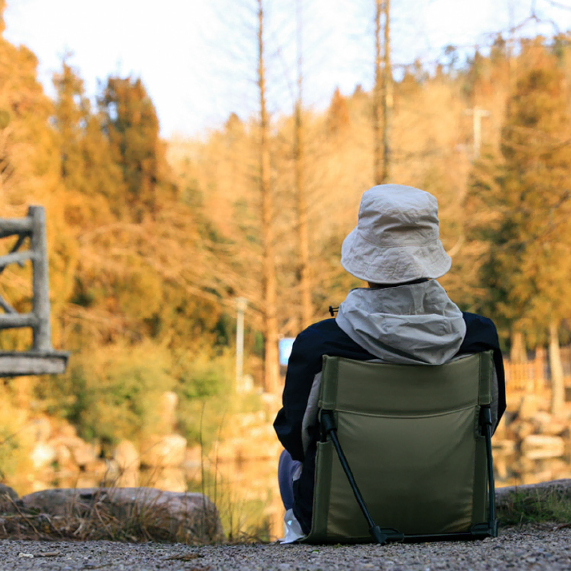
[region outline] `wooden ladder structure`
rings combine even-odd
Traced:
[[[9,253],[0,257],[0,275],[8,265],[14,262],[21,265],[31,259],[32,267],[33,297],[31,313],[18,313],[0,294],[0,306],[4,311],[0,316],[0,330],[15,328],[30,327],[33,332],[33,345],[28,351],[0,351],[0,377],[8,377],[29,375],[58,374],[65,372],[69,355],[69,352],[53,350],[51,336],[48,263],[44,208],[40,206],[29,206],[27,217],[20,219],[0,219],[0,239],[17,235],[17,240]],[[29,237],[29,250],[19,251]]]

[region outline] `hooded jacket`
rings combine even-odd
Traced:
[[[382,361],[398,364],[419,364],[440,365],[452,359],[458,351],[466,332],[466,326],[460,310],[448,297],[445,291],[436,280],[407,285],[378,289],[361,288],[352,290],[339,308],[336,323],[352,340]]]
[[[474,314],[464,313],[449,299],[444,289],[434,279],[425,282],[378,289],[359,288],[351,291],[339,308],[337,318],[318,322],[300,333],[294,342],[289,360],[283,396],[283,406],[275,419],[274,426],[279,439],[292,458],[303,463],[301,474],[294,482],[294,503],[293,512],[304,533],[309,533],[311,523],[316,445],[320,433],[317,417],[317,404],[323,354],[359,360],[374,360],[398,364],[421,364],[440,365],[458,356],[493,349],[497,384],[495,425],[505,410],[505,396],[503,364],[496,329],[491,320]]]

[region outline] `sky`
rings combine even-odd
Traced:
[[[163,138],[200,136],[223,123],[232,111],[245,119],[256,111],[255,72],[256,46],[254,0],[34,0],[7,0],[5,37],[12,43],[29,47],[39,59],[39,76],[48,94],[53,95],[52,75],[60,69],[63,55],[71,54],[68,60],[84,80],[87,94],[93,99],[109,75],[130,75],[141,78],[157,109]],[[571,29],[571,0],[391,0],[391,47],[396,76],[417,58],[427,67],[443,59],[446,45],[458,46],[461,54],[472,53],[476,44],[484,49],[491,44],[495,33],[519,26],[516,35],[551,34]],[[298,0],[301,7],[301,36],[304,104],[313,109],[325,109],[336,87],[350,95],[358,84],[369,90],[373,76],[373,0]],[[276,116],[291,111],[296,83],[296,0],[265,0],[268,89],[270,111]]]

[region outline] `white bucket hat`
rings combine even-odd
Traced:
[[[423,278],[439,278],[451,268],[451,259],[445,251],[439,237],[438,204],[436,198],[427,192],[411,187],[393,184],[387,184],[373,187],[363,194],[360,206],[357,226],[345,239],[342,246],[341,265],[350,273],[356,277],[372,283],[387,284],[401,283]]]

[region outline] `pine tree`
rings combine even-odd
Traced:
[[[104,92],[98,101],[104,117],[104,130],[110,142],[115,163],[120,166],[126,187],[123,208],[127,217],[136,222],[141,222],[145,216],[155,217],[163,201],[174,196],[174,189],[170,183],[164,143],[159,139],[159,123],[155,108],[140,79],[110,77]]]
[[[526,46],[521,56],[526,65],[509,99],[501,140],[502,161],[497,167],[497,174],[488,194],[486,206],[500,214],[497,220],[485,231],[491,244],[488,261],[484,268],[484,279],[489,285],[490,298],[494,314],[512,323],[515,331],[524,331],[528,337],[542,338],[549,331],[554,385],[553,412],[559,412],[562,401],[562,377],[557,374],[557,332],[561,318],[571,315],[571,264],[567,245],[571,239],[571,189],[569,185],[571,174],[571,120],[567,106],[567,94],[562,72],[553,56],[537,41]]]
[[[343,136],[350,123],[350,119],[349,112],[346,100],[340,92],[339,88],[337,87],[334,92],[328,109],[327,122],[328,129],[331,136]]]
[[[74,72],[68,63],[65,57],[61,73],[54,75],[53,81],[57,94],[54,112],[54,125],[60,136],[61,168],[61,176],[68,188],[80,191],[84,185],[84,167],[81,149],[85,124],[89,117],[89,102],[84,94],[83,82]]]
[[[83,81],[69,64],[67,55],[64,60],[61,72],[55,74],[53,80],[56,91],[53,124],[58,134],[61,159],[61,178],[68,193],[68,200],[73,203],[80,202],[82,207],[88,209],[87,219],[80,220],[72,214],[70,222],[89,226],[95,223],[110,223],[113,204],[108,203],[116,197],[124,194],[124,183],[121,169],[113,160],[110,144],[103,131],[101,114],[93,110],[90,101],[85,95]]]

